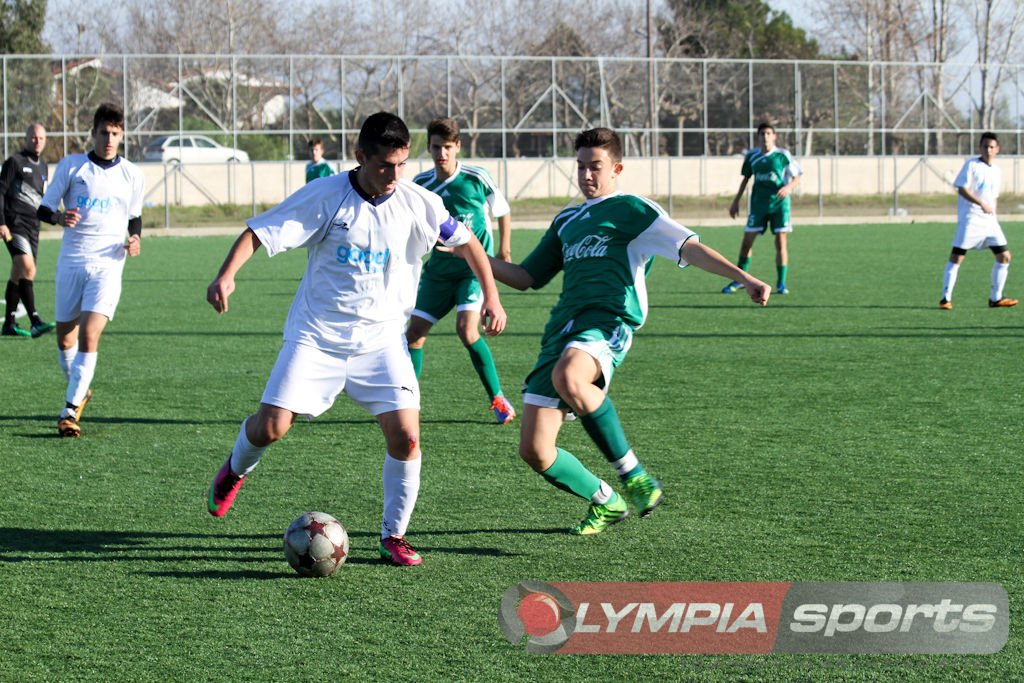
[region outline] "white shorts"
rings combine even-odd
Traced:
[[[101,264],[59,264],[55,276],[55,319],[59,322],[69,322],[78,320],[82,312],[93,312],[101,314],[112,320],[121,295],[124,260],[118,261],[106,261]]]
[[[354,401],[374,416],[401,409],[420,409],[420,393],[418,383],[404,338],[399,336],[391,346],[355,356],[330,353],[317,348],[286,341],[280,352],[265,389],[261,401],[310,418],[315,417],[326,411],[343,391]]]
[[[978,250],[1007,245],[1007,240],[1001,227],[995,216],[984,216],[975,218],[970,218],[958,224],[957,230],[952,243],[952,247],[968,250]]]

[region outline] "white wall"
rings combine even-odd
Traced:
[[[147,203],[158,206],[166,203],[194,206],[214,202],[239,204],[276,203],[303,185],[305,162],[255,162],[243,164],[188,164],[177,172],[174,165],[139,163],[146,176]],[[907,157],[825,157],[800,158],[804,174],[801,190],[802,195],[892,195],[898,183],[900,194],[938,194],[952,192],[952,182],[966,158],[957,156]],[[741,157],[719,157],[631,158],[624,160],[625,170],[619,181],[620,189],[643,195],[663,197],[671,193],[677,196],[730,196],[736,193],[740,180]],[[527,159],[468,161],[487,169],[510,199],[564,197],[576,194],[574,160]],[[996,161],[1003,171],[1002,194],[1021,194],[1024,189],[1020,157],[1001,157]],[[404,174],[407,179],[432,166],[429,158],[411,159]],[[356,166],[353,162],[334,162],[335,168],[345,170]]]

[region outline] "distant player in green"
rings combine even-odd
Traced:
[[[614,371],[628,353],[634,332],[644,323],[647,312],[646,276],[654,256],[661,255],[683,267],[691,265],[741,282],[754,302],[765,306],[772,288],[728,262],[721,254],[702,244],[696,234],[673,220],[653,201],[617,191],[617,178],[623,169],[621,140],[615,132],[604,127],[581,132],[576,139],[578,184],[586,202],[561,211],[535,248],[520,265],[490,259],[495,278],[519,290],[542,288],[562,271],[562,292],[542,336],[539,360],[524,382],[520,457],[552,485],[590,501],[587,517],[569,530],[574,535],[595,534],[628,516],[630,505],[644,518],[664,499],[661,484],[647,472],[628,443],[614,406],[606,394]],[[599,450],[614,468],[625,489],[625,499],[585,467],[574,455],[555,444],[567,410],[574,412]]]
[[[324,147],[322,141],[318,138],[312,138],[308,144],[311,161],[307,165],[305,171],[306,184],[315,179],[333,175],[333,172],[329,164],[323,159]]]
[[[777,276],[777,294],[788,294],[786,279],[788,264],[787,233],[792,232],[790,212],[790,194],[800,183],[802,170],[787,150],[776,146],[776,133],[772,124],[762,123],[757,130],[757,139],[761,146],[747,152],[744,158],[741,173],[743,177],[737,194],[729,208],[729,216],[734,219],[739,213],[739,203],[745,191],[750,178],[754,177],[749,214],[738,260],[739,267],[746,271],[750,262],[754,240],[770,226],[775,237]],[[737,280],[723,288],[723,293],[734,293],[744,286]]]
[[[500,424],[509,423],[516,415],[514,408],[503,394],[491,352],[480,332],[480,307],[482,303],[480,284],[465,262],[452,254],[435,249],[422,270],[416,304],[407,327],[406,338],[417,377],[421,374],[424,342],[431,327],[456,307],[456,330],[487,393],[490,406]],[[510,206],[485,169],[459,162],[456,157],[462,147],[458,123],[452,118],[437,118],[428,125],[428,149],[435,167],[416,176],[414,182],[438,194],[449,212],[476,235],[489,256],[495,255],[490,216],[498,221],[500,240],[497,257],[507,263],[511,258],[510,236],[511,230]]]

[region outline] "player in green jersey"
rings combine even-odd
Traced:
[[[595,534],[628,516],[630,504],[641,517],[647,517],[663,499],[662,485],[646,471],[627,441],[620,421],[607,393],[613,372],[629,351],[634,331],[644,323],[647,311],[646,275],[655,254],[667,257],[682,267],[690,265],[739,281],[755,303],[766,305],[772,288],[727,261],[722,255],[701,243],[697,235],[670,218],[654,201],[617,191],[617,178],[623,169],[621,140],[615,132],[605,127],[581,132],[576,139],[579,188],[587,201],[560,212],[535,248],[520,265],[490,258],[495,278],[519,290],[544,287],[560,270],[563,274],[562,292],[543,334],[539,359],[524,383],[524,401],[519,452],[523,460],[556,487],[590,501],[587,517],[569,531],[577,535]],[[625,499],[583,465],[574,455],[555,444],[567,410],[572,410],[621,479],[626,495]]]
[[[421,374],[423,349],[429,329],[452,309],[456,307],[456,330],[487,393],[490,406],[500,424],[506,424],[516,416],[515,410],[503,393],[489,346],[480,334],[480,307],[483,302],[479,282],[464,261],[450,253],[435,249],[423,268],[415,306],[405,334],[417,377]],[[439,195],[448,211],[474,233],[490,257],[496,255],[489,215],[498,221],[500,240],[497,257],[507,263],[511,258],[510,236],[511,230],[510,206],[485,169],[459,162],[456,157],[461,148],[460,132],[457,122],[450,118],[437,118],[428,124],[428,150],[434,162],[434,168],[416,176],[413,181]]]
[[[306,184],[318,178],[330,176],[333,172],[328,162],[323,159],[324,147],[322,140],[318,138],[314,138],[309,140],[308,146],[311,160],[306,166],[305,171]]]
[[[739,203],[745,191],[750,178],[754,177],[749,214],[738,260],[739,267],[745,271],[748,267],[755,238],[766,231],[769,225],[775,237],[777,276],[777,294],[789,294],[786,284],[788,264],[787,233],[792,232],[790,213],[790,194],[800,183],[802,170],[787,150],[776,146],[776,133],[772,124],[762,123],[757,130],[757,139],[761,146],[748,151],[744,157],[741,173],[743,177],[737,194],[729,208],[730,217],[735,218],[739,212]],[[743,287],[741,282],[735,281],[723,288],[723,293],[733,293]]]

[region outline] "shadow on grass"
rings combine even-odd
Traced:
[[[189,533],[147,531],[88,530],[55,530],[18,527],[0,527],[0,563],[43,562],[93,563],[98,562],[162,562],[178,564],[196,562],[224,562],[232,565],[275,562],[282,568],[263,571],[251,569],[149,571],[140,573],[156,577],[232,579],[265,579],[302,578],[287,569],[281,552],[281,536],[277,534]],[[345,564],[380,564],[374,541],[379,535],[374,532],[351,532],[349,536],[358,552],[372,557],[349,556]],[[423,552],[494,557],[516,557],[521,553],[510,553],[495,547],[433,547],[420,545]],[[456,531],[417,531],[416,536],[448,536],[470,534],[495,534],[524,533],[541,534],[564,533],[564,529],[476,529]],[[256,543],[237,545],[230,541],[252,541]]]

